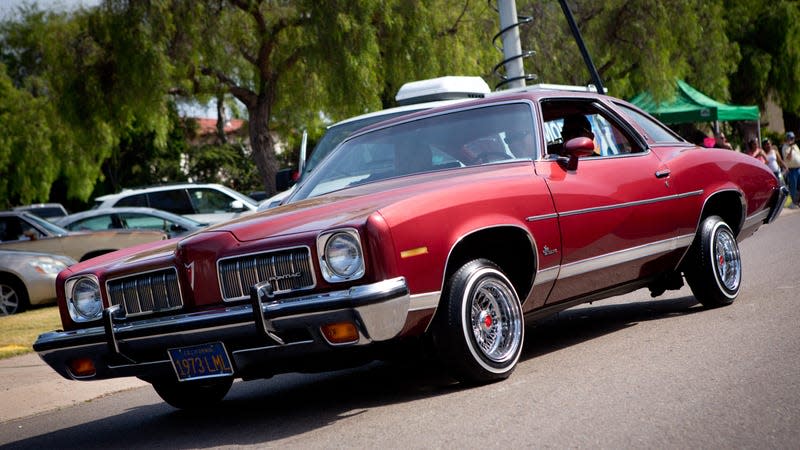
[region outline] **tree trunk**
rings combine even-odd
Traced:
[[[278,169],[278,164],[274,148],[274,144],[269,128],[269,116],[270,106],[264,98],[260,98],[255,106],[249,109],[249,125],[250,143],[253,151],[252,155],[258,169],[266,194],[269,197],[277,193],[276,188],[276,176]]]

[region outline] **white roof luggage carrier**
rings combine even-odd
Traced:
[[[445,77],[409,82],[402,85],[395,98],[399,105],[405,105],[445,100],[473,98],[482,98],[491,92],[489,86],[481,77],[473,76],[445,76]]]

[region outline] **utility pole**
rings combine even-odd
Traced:
[[[521,47],[516,4],[516,0],[498,0],[498,10],[500,17],[500,21],[501,35],[503,47],[504,66],[507,79],[510,80],[505,84],[510,88],[525,88],[525,77],[523,63],[523,55]]]

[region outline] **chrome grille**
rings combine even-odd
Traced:
[[[108,293],[111,303],[123,307],[127,316],[134,316],[179,309],[183,306],[178,281],[176,268],[169,268],[161,270],[147,272],[110,280],[106,284]]]
[[[311,288],[315,285],[315,280],[312,267],[309,247],[297,247],[276,251],[246,255],[223,259],[218,262],[218,273],[223,299],[230,300],[245,298],[249,296],[250,287],[261,281],[269,281],[273,287],[274,293],[278,294]]]

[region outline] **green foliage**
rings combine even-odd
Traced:
[[[488,73],[490,48],[486,47],[494,14],[483,1],[453,0],[407,1],[342,0],[321,2],[314,0],[283,1],[190,1],[172,0],[168,9],[174,27],[169,30],[170,47],[178,72],[191,80],[182,84],[193,88],[192,93],[213,96],[224,91],[240,100],[248,111],[254,160],[268,192],[274,192],[274,174],[277,169],[274,130],[284,137],[308,123],[320,123],[314,118],[321,113],[336,120],[391,105],[397,88],[406,81],[450,74]]]
[[[605,86],[612,95],[624,98],[631,97],[643,90],[648,90],[658,99],[665,99],[672,93],[674,80],[679,77],[716,98],[727,99],[727,75],[734,70],[739,59],[737,46],[726,38],[721,0],[612,0],[601,2],[578,0],[569,3],[576,21]],[[558,3],[553,0],[517,0],[519,14],[533,16],[534,22],[521,28],[523,48],[536,51],[536,55],[526,62],[529,71],[538,75],[540,82],[583,85],[591,83],[591,79]]]
[[[168,112],[169,130],[164,144],[160,144],[155,132],[145,127],[134,124],[120,137],[118,145],[113,148],[110,156],[102,165],[103,182],[97,184],[93,196],[118,192],[124,188],[153,185],[186,180],[187,176],[181,171],[181,154],[188,152],[187,130],[174,105],[170,105]]]
[[[0,63],[0,210],[19,204],[25,204],[44,199],[49,195],[51,183],[57,178],[59,168],[58,157],[51,143],[46,115],[41,114],[50,112],[43,99],[34,97],[25,90],[17,89],[8,76],[4,65]]]
[[[189,177],[193,182],[214,183],[221,183],[245,194],[252,191],[262,190],[257,171],[250,157],[247,149],[239,143],[232,144],[215,144],[198,146],[191,149],[188,154],[187,167]]]
[[[189,179],[224,182],[245,191],[263,186],[271,193],[277,167],[295,166],[303,128],[309,130],[309,150],[330,122],[395,105],[394,96],[404,82],[446,75],[480,75],[494,85],[491,69],[503,56],[491,44],[500,22],[492,0],[161,0],[154,1],[104,0],[98,7],[67,14],[45,13],[33,7],[24,9],[20,21],[0,23],[0,200],[1,206],[47,200],[54,182],[65,185],[68,198],[81,200],[125,187]],[[612,95],[625,98],[646,89],[662,100],[671,95],[673,79],[681,78],[715,98],[743,104],[761,103],[772,91],[787,110],[800,113],[800,6],[795,0],[574,0],[569,3],[601,77]],[[556,0],[517,0],[518,13],[533,16],[534,22],[521,28],[523,48],[537,51],[525,64],[528,71],[539,75],[539,83],[587,84],[592,81]],[[177,99],[204,102],[221,97],[249,121],[250,153],[238,142],[191,146],[192,127],[179,118],[171,102]],[[279,142],[288,150],[275,155]]]
[[[737,70],[731,77],[732,93],[737,103],[763,105],[772,92],[783,108],[788,112],[800,113],[800,32],[800,5],[794,0],[725,0],[725,8],[728,25],[727,31],[732,40],[738,41],[742,51],[743,59]]]
[[[39,12],[35,9],[28,9],[20,21],[0,23],[0,62],[7,64],[9,76],[15,88],[26,92],[29,97],[27,109],[38,118],[14,130],[30,155],[36,155],[37,170],[20,171],[22,161],[14,160],[19,180],[13,184],[7,198],[12,203],[47,199],[50,185],[58,178],[65,179],[68,198],[86,200],[93,192],[96,181],[102,179],[101,166],[124,136],[135,130],[151,132],[156,145],[165,146],[169,125],[165,97],[172,67],[153,29],[155,21],[148,22],[136,8],[121,9],[118,2],[108,2],[105,7],[79,11],[72,15]],[[27,135],[36,133],[50,142],[44,147]]]

